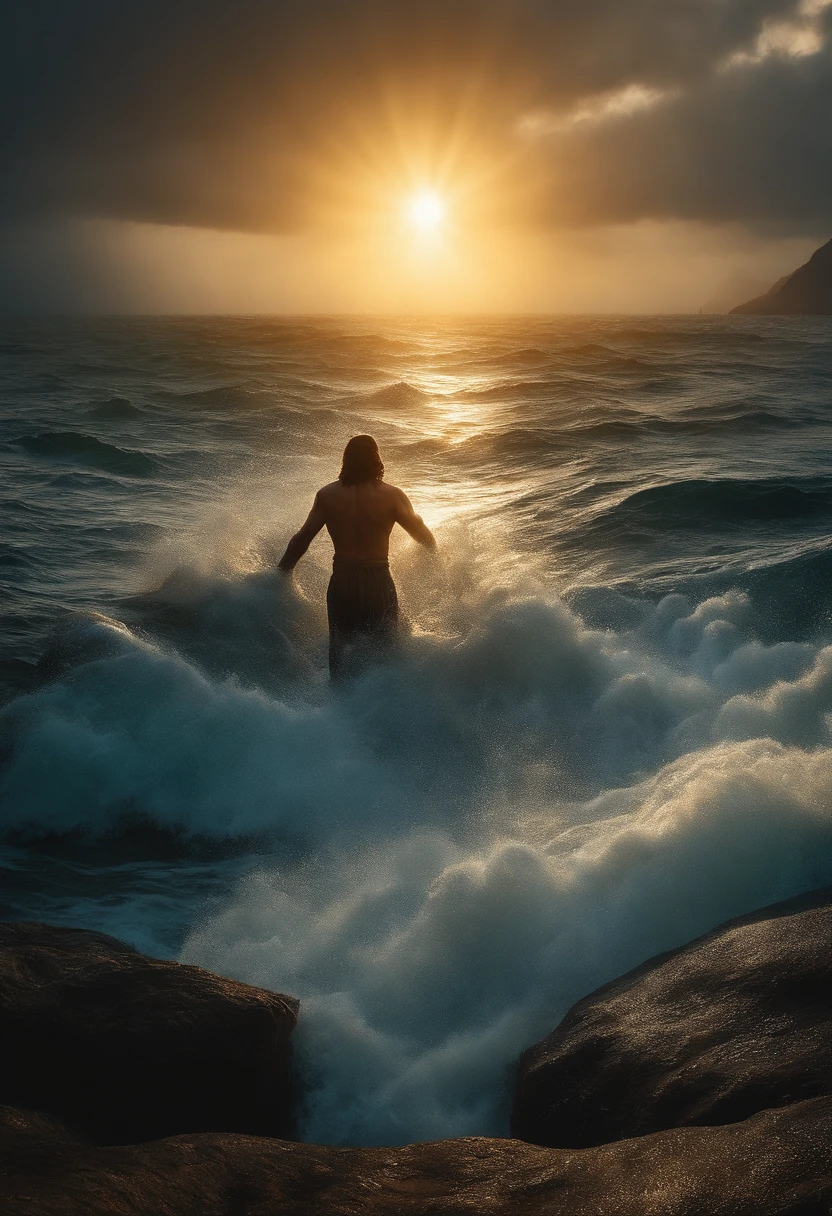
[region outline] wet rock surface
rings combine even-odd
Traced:
[[[291,1132],[290,1037],[297,1018],[296,1000],[214,975],[196,967],[148,958],[115,939],[93,932],[28,923],[0,923],[0,1102],[53,1115],[90,1140],[102,1144],[132,1143],[183,1132],[230,1131],[286,1136]]]
[[[820,1216],[832,1212],[832,1064],[829,1045],[832,891],[825,890],[737,919],[679,950],[653,960],[577,1004],[554,1034],[525,1053],[520,1072],[513,1122],[525,1139],[471,1138],[393,1148],[336,1148],[276,1138],[291,1124],[288,1043],[298,1007],[292,999],[229,981],[195,968],[151,959],[104,935],[32,924],[0,925],[0,1101],[0,1211],[6,1216],[471,1216]]]
[[[736,1123],[756,1113],[832,1092],[832,889],[827,888],[726,923],[677,951],[657,957],[577,1003],[553,1033],[529,1049],[520,1061],[512,1117],[512,1135],[541,1145],[585,1147],[681,1126]]]
[[[742,1123],[716,1128],[686,1128],[580,1151],[547,1149],[511,1140],[463,1139],[391,1149],[341,1149],[227,1134],[184,1136],[132,1146],[102,1147],[80,1144],[52,1121],[18,1111],[0,1111],[0,1206],[5,1216],[329,1216],[457,1216],[525,1216],[823,1216],[832,1200],[829,1142],[832,1137],[832,1099],[824,1098],[762,1113]]]

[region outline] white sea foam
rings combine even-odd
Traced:
[[[367,1143],[505,1130],[511,1065],[523,1048],[554,1025],[574,999],[654,953],[687,940],[723,919],[832,879],[832,649],[792,642],[767,647],[755,638],[753,606],[737,591],[695,605],[675,594],[652,607],[622,602],[620,631],[593,629],[542,585],[514,590],[458,562],[421,602],[401,572],[416,629],[396,661],[334,691],[325,682],[320,614],[266,570],[212,581],[210,572],[176,584],[177,608],[187,607],[190,643],[177,645],[173,626],[155,643],[101,620],[80,620],[62,640],[63,674],[0,712],[8,753],[0,782],[3,826],[39,834],[75,830],[98,836],[115,831],[124,815],[143,815],[164,829],[200,836],[268,835],[272,856],[190,931],[182,958],[302,997],[298,1046],[306,1081],[305,1135],[312,1139]],[[251,654],[271,644],[254,629],[269,596],[289,663],[258,680]],[[241,675],[223,678],[198,661],[222,634]]]
[[[523,1048],[553,1027],[573,1001],[659,950],[676,946],[730,916],[832,880],[832,750],[806,752],[766,741],[715,745],[677,760],[631,790],[609,792],[586,808],[586,823],[542,840],[543,814],[526,838],[486,834],[478,845],[458,843],[445,834],[414,831],[386,846],[353,850],[347,857],[329,857],[298,872],[266,870],[246,879],[225,911],[193,930],[182,957],[256,983],[296,993],[304,1000],[298,1043],[310,1088],[303,1130],[308,1139],[346,1143],[386,1143],[473,1133],[505,1133],[511,1067]]]

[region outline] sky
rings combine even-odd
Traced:
[[[832,0],[238,0],[0,0],[0,159],[0,306],[8,310],[155,312],[686,311],[727,306],[766,288],[832,234]],[[411,223],[410,201],[425,190],[442,202],[442,220],[428,232]]]

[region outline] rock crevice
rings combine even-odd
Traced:
[[[817,1216],[832,1211],[832,890],[824,890],[730,922],[683,948],[658,957],[578,1003],[550,1036],[526,1051],[519,1067],[511,1139],[463,1139],[393,1148],[338,1148],[290,1142],[291,1115],[289,1038],[297,1016],[297,1001],[184,966],[151,959],[104,935],[38,925],[0,925],[0,1104],[0,1209],[4,1216],[426,1216],[723,1216]]]

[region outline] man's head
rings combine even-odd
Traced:
[[[345,447],[339,479],[342,485],[349,486],[364,482],[382,480],[384,468],[376,441],[371,435],[359,435],[351,438]]]

